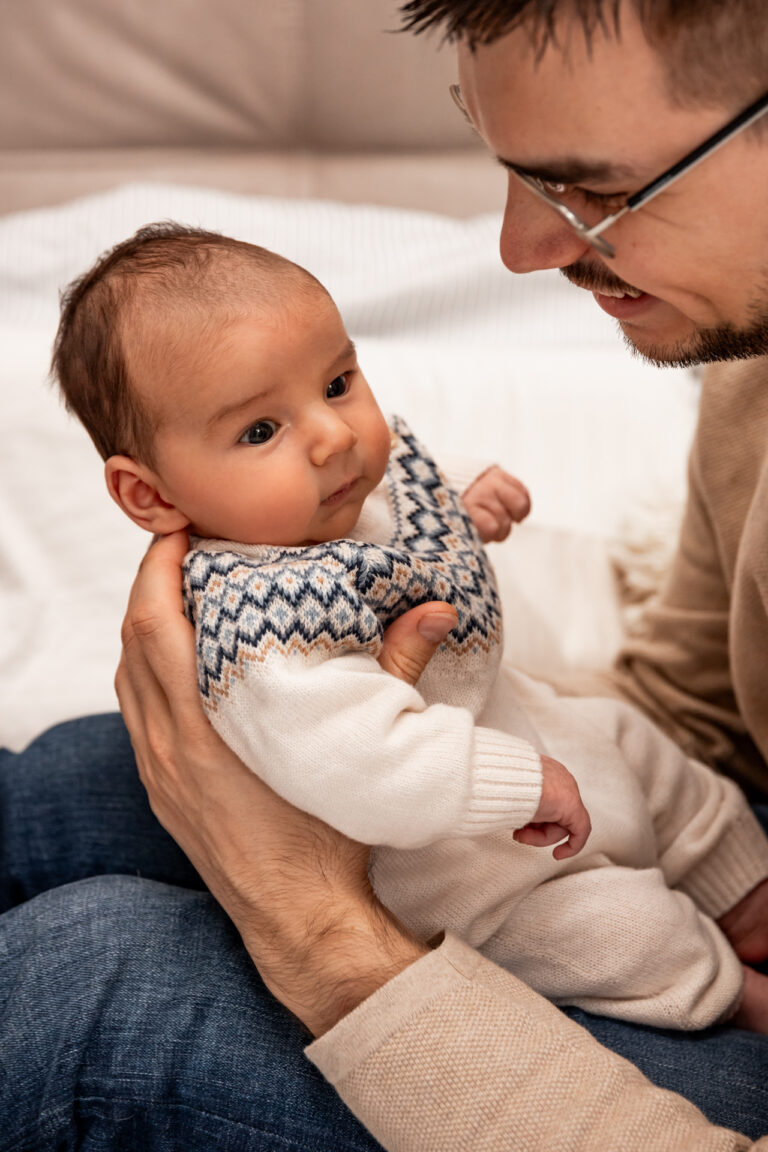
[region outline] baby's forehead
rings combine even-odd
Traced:
[[[229,253],[217,253],[207,259],[203,268],[174,269],[169,276],[141,278],[133,284],[123,329],[140,328],[156,338],[166,332],[169,339],[177,340],[182,333],[195,334],[201,325],[222,329],[247,316],[265,322],[302,315],[308,307],[316,307],[319,296],[330,300],[324,287],[306,271],[283,260],[272,268],[254,267],[252,263]]]
[[[240,282],[234,290],[222,293],[168,292],[161,296],[136,294],[130,308],[131,316],[123,322],[122,340],[129,376],[138,392],[160,418],[166,401],[171,404],[196,405],[200,380],[208,382],[239,348],[251,344],[256,330],[263,347],[272,342],[275,348],[293,347],[289,335],[302,331],[312,324],[328,322],[330,332],[340,331],[345,336],[343,323],[333,300],[317,281],[308,276],[291,283],[284,279],[265,292],[263,281],[254,289],[245,282]]]

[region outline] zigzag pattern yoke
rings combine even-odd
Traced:
[[[407,609],[430,600],[448,600],[457,610],[458,623],[443,647],[457,654],[487,651],[501,640],[501,613],[494,578],[477,533],[457,495],[444,482],[437,467],[400,419],[391,423],[397,438],[388,466],[386,479],[394,521],[391,546],[346,539],[300,548],[260,545],[257,557],[230,551],[195,550],[186,557],[184,577],[185,612],[196,625],[200,690],[205,698],[219,695],[245,662],[266,660],[271,654],[298,655],[311,662],[350,651],[379,652],[383,630]]]

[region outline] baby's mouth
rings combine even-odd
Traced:
[[[357,482],[358,478],[354,478],[338,489],[322,501],[322,505],[327,506],[337,503],[344,499],[351,491]]]

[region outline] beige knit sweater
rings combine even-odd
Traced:
[[[448,937],[441,947],[403,972],[307,1049],[307,1053],[385,1148],[398,1152],[512,1152],[558,1147],[573,1152],[663,1152],[768,1149],[768,1136],[756,1142],[713,1126],[684,1099],[653,1087],[634,1067],[605,1049],[537,994],[462,943]],[[693,753],[733,769],[733,774],[768,793],[768,658],[768,462],[768,360],[719,367],[707,377],[691,464],[691,491],[677,558],[660,605],[654,612],[646,639],[633,645],[621,662],[621,684]]]
[[[628,645],[618,663],[616,681],[621,692],[651,715],[688,753],[735,778],[754,799],[768,799],[768,449],[768,358],[712,366],[704,380],[697,429],[689,465],[689,493],[679,547],[659,602],[645,614],[643,635]]]

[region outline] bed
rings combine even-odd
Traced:
[[[397,33],[397,5],[389,1],[223,0],[214,7],[203,0],[64,0],[53,8],[40,0],[10,0],[3,8],[0,42],[0,421],[4,438],[0,461],[0,740],[15,749],[55,721],[116,707],[112,681],[119,650],[119,626],[130,583],[147,540],[111,503],[104,487],[101,462],[83,430],[65,413],[47,375],[60,289],[110,245],[150,220],[173,219],[217,229],[276,249],[310,268],[334,294],[383,410],[401,413],[437,456],[498,461],[526,481],[534,498],[532,515],[504,544],[492,546],[505,611],[506,657],[536,675],[554,676],[578,667],[605,668],[621,641],[626,618],[614,567],[617,550],[635,557],[638,569],[659,572],[674,538],[697,402],[697,380],[688,372],[655,369],[628,354],[609,319],[554,271],[514,277],[497,258],[504,175],[455,115],[446,92],[454,75],[450,46]]]

